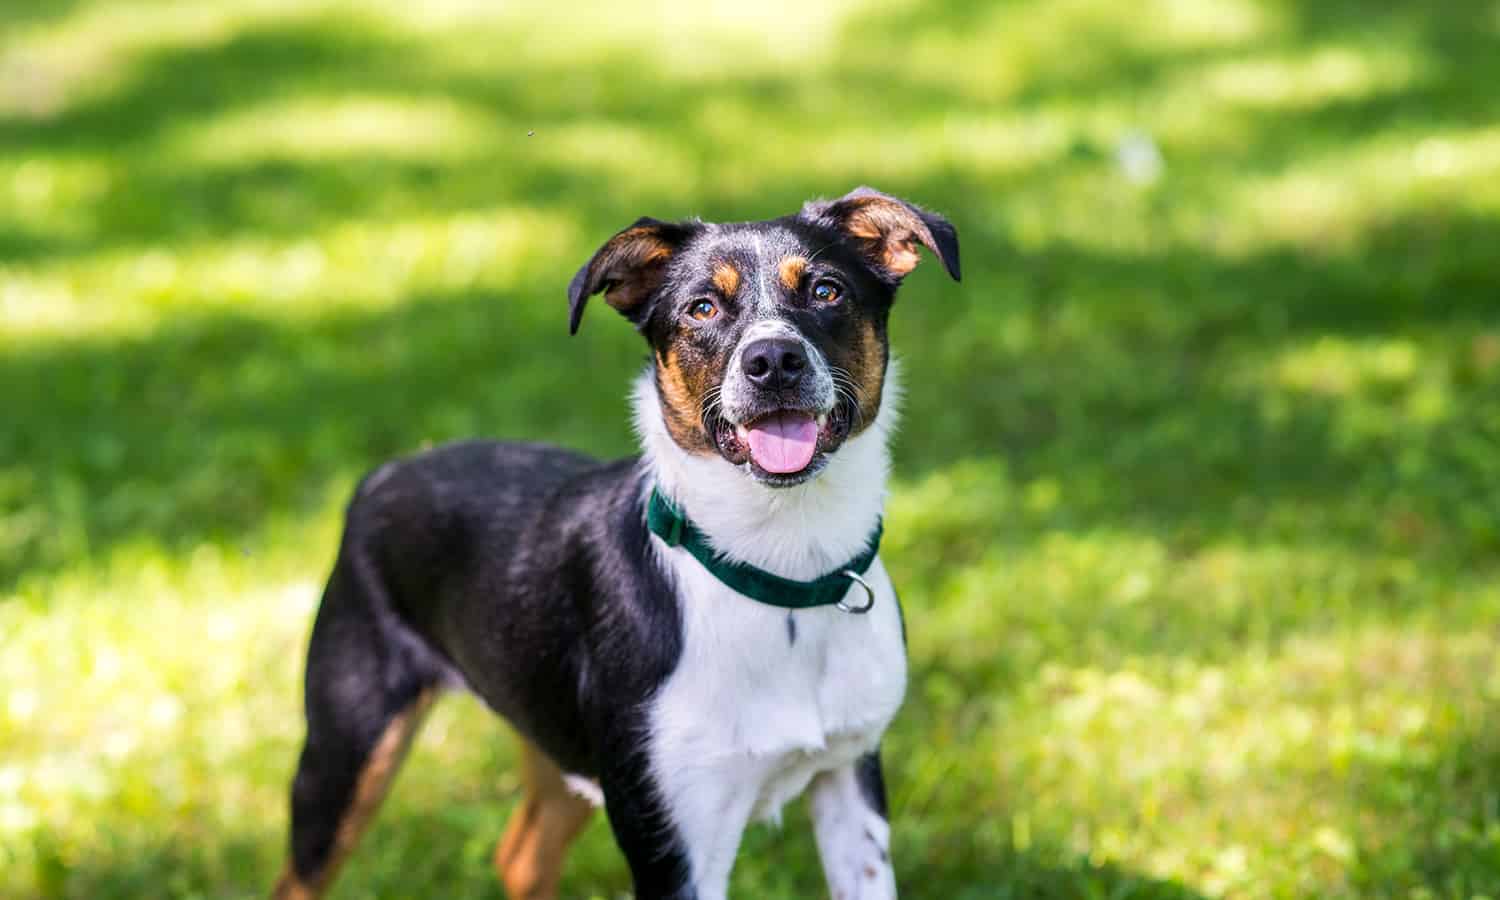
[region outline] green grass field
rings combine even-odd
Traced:
[[[573,15],[561,3],[393,2],[5,0],[0,16],[0,898],[232,898],[263,896],[283,858],[286,786],[299,745],[302,650],[352,482],[376,462],[430,443],[479,434],[549,440],[614,455],[632,450],[624,395],[645,348],[602,304],[567,338],[565,282],[600,241],[638,216],[757,219],[865,182],[947,212],[962,236],[965,282],[955,286],[929,261],[908,282],[892,322],[908,389],[885,547],[910,623],[913,682],[887,747],[902,896],[920,898],[1500,898],[1500,1],[1202,0],[620,4]],[[518,790],[510,734],[470,699],[440,705],[375,827],[346,870],[336,897],[502,897],[487,860]],[[811,833],[799,806],[782,831],[752,830],[734,876],[735,897],[821,897]],[[630,884],[601,818],[571,858],[565,896],[619,899]],[[1151,136],[1163,161],[1157,178],[1125,178],[1117,150]]]

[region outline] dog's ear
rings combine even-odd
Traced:
[[[570,318],[569,323],[570,334],[576,334],[585,305],[591,296],[602,291],[608,304],[638,324],[643,320],[647,311],[647,301],[660,285],[664,276],[666,263],[698,226],[694,223],[668,223],[649,218],[641,218],[606,242],[574,276],[569,285]]]
[[[919,261],[918,246],[925,247],[937,256],[950,276],[956,281],[960,279],[959,246],[955,229],[947,219],[902,200],[867,187],[859,187],[843,197],[833,201],[813,201],[805,204],[799,216],[803,221],[839,232],[848,240],[879,270],[897,282],[914,269]]]

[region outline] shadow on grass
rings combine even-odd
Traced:
[[[86,8],[89,4],[80,0],[9,0],[0,11],[0,25],[14,27],[43,24],[63,20],[74,14],[79,8]]]
[[[1351,883],[1364,898],[1401,898],[1435,890],[1442,896],[1464,897],[1483,896],[1494,889],[1496,867],[1500,860],[1500,789],[1496,785],[1496,773],[1500,771],[1500,729],[1481,718],[1456,739],[1424,755],[1357,765],[1349,777],[1347,789],[1358,798],[1365,814],[1352,826]]]

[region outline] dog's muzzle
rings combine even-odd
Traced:
[[[836,450],[848,433],[851,410],[841,403],[828,367],[821,354],[802,337],[782,326],[747,334],[733,358],[721,390],[720,420],[709,424],[721,455],[736,465],[743,465],[760,481],[775,486],[787,486],[805,481],[823,468],[827,455]]]

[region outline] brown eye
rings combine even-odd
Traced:
[[[692,303],[688,310],[689,315],[693,318],[700,321],[706,321],[716,316],[718,312],[718,308],[712,301],[705,299],[701,299]]]
[[[835,303],[843,296],[840,287],[834,282],[827,280],[820,280],[813,286],[812,293],[815,299],[823,303]]]

